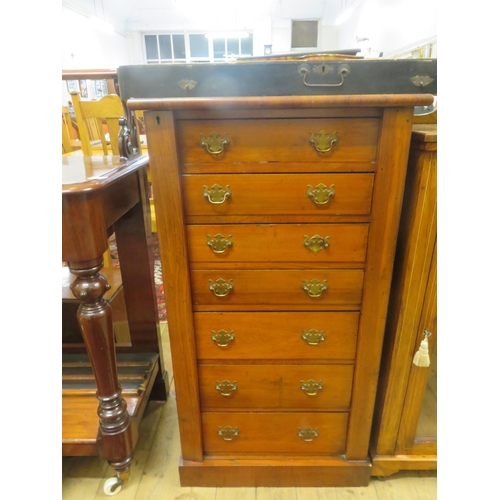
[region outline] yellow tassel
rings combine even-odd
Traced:
[[[424,331],[425,336],[420,345],[419,350],[415,353],[414,357],[413,362],[416,366],[422,367],[426,367],[430,366],[430,358],[428,348],[428,336],[430,335],[428,332]]]

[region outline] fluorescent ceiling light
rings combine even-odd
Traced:
[[[351,15],[353,11],[353,8],[351,7],[342,12],[341,14],[337,19],[335,22],[335,25],[339,25],[346,21]]]
[[[248,38],[249,34],[246,32],[218,32],[216,33],[209,33],[205,34],[205,37],[210,39],[219,38]]]

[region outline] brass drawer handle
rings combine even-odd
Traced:
[[[330,241],[329,243],[330,237],[328,236],[322,237],[317,234],[311,237],[304,235],[304,241],[303,243],[304,247],[310,250],[315,254],[324,249],[327,249],[330,245]]]
[[[338,87],[343,85],[346,76],[350,73],[350,69],[349,65],[345,64],[340,64],[338,68],[337,72],[340,76],[341,80],[339,83],[310,83],[306,82],[306,78],[310,71],[310,66],[307,64],[302,64],[299,68],[299,73],[303,75],[303,85],[310,87]],[[312,66],[312,72],[321,77],[326,77],[335,73],[335,66],[322,63]]]
[[[325,153],[329,152],[338,141],[338,137],[336,132],[329,133],[324,129],[316,133],[310,130],[310,134],[309,143],[314,149],[320,153]]]
[[[235,382],[231,382],[228,380],[223,380],[222,382],[216,381],[215,389],[219,391],[221,395],[226,397],[231,396],[233,392],[237,390],[238,386],[236,380]]]
[[[220,330],[217,332],[213,330],[211,332],[212,334],[211,339],[215,342],[217,346],[222,347],[226,347],[230,344],[229,343],[234,341],[235,339],[234,331],[232,330],[228,332],[224,330]]]
[[[228,295],[234,288],[232,279],[228,280],[227,283],[224,279],[220,278],[214,282],[209,278],[209,290],[212,291],[215,296],[220,297],[224,297]]]
[[[218,434],[223,440],[228,441],[232,441],[239,434],[239,430],[237,426],[233,428],[229,426],[223,427],[218,426]]]
[[[311,379],[306,382],[305,383],[302,379],[300,382],[300,389],[304,391],[307,395],[312,396],[318,395],[319,390],[320,392],[323,388],[321,379],[317,382]]]
[[[332,197],[336,196],[333,183],[328,189],[324,184],[320,183],[315,187],[308,185],[307,195],[315,204],[320,205],[324,205],[328,203]]]
[[[298,428],[297,432],[298,436],[302,438],[304,441],[309,442],[313,441],[318,435],[318,428],[314,429],[312,429],[308,427],[304,428],[305,429]]]
[[[228,138],[226,132],[222,137],[214,131],[209,134],[208,137],[201,133],[201,146],[205,148],[207,152],[213,155],[221,154],[226,146],[229,146],[230,142]]]
[[[324,280],[322,284],[318,279],[314,279],[310,281],[304,280],[303,281],[302,289],[312,298],[317,298],[321,296],[323,292],[328,289],[327,280]]]
[[[203,195],[211,204],[218,205],[225,203],[226,199],[230,198],[232,194],[228,185],[224,188],[217,184],[215,184],[209,189],[207,185],[203,185]]]
[[[301,338],[308,344],[314,346],[318,345],[321,342],[325,340],[324,331],[325,330],[319,331],[315,330],[317,329],[312,329],[308,331],[304,330],[303,329]]]
[[[212,239],[211,235],[207,234],[207,240],[206,244],[210,247],[215,254],[223,254],[227,252],[229,248],[233,246],[232,235],[228,235],[226,239],[222,234],[218,233]]]

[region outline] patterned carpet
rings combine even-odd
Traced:
[[[154,271],[154,275],[158,309],[159,321],[166,321],[166,308],[164,296],[163,280],[162,273],[159,246],[156,234],[153,234]],[[113,267],[119,267],[119,260],[115,238],[113,233],[109,240],[110,251]]]

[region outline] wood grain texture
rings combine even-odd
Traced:
[[[409,376],[401,418],[401,422],[396,443],[396,454],[402,454],[421,453],[421,447],[425,444],[427,454],[433,453],[437,455],[437,393],[432,394],[432,405],[427,419],[431,423],[428,434],[417,436],[417,429],[422,413],[428,409],[423,406],[425,393],[428,389],[427,382],[432,371],[436,369],[435,365],[427,367],[418,367],[412,364]],[[422,312],[417,331],[421,332],[428,331],[432,333],[428,340],[430,357],[433,363],[437,362],[435,354],[437,340],[437,247],[433,253],[427,284],[426,292],[422,306]],[[423,337],[422,333],[415,338],[414,353],[418,350]]]
[[[271,413],[203,413],[202,417],[204,433],[204,445],[206,453],[214,456],[219,454],[234,455],[240,453],[257,454],[261,453],[280,454],[298,454],[302,455],[341,454],[345,449],[345,441],[348,417],[348,413],[291,413],[287,414]],[[218,428],[228,426],[239,429],[239,434],[230,441],[226,441],[219,436]],[[298,434],[298,429],[308,428],[317,430],[317,437],[310,441],[304,441]]]
[[[272,359],[293,359],[304,360],[333,359],[354,360],[356,352],[356,342],[359,317],[358,312],[256,312],[251,314],[228,312],[194,313],[197,354],[199,360]],[[221,347],[212,340],[213,332],[217,333],[222,330],[234,333],[234,340],[225,347]],[[324,340],[315,345],[308,344],[302,337],[303,331],[308,332],[313,329],[322,332]]]
[[[236,488],[226,486],[218,488],[180,487],[178,464],[180,444],[175,398],[170,398],[166,403],[149,402],[139,430],[139,438],[129,481],[122,490],[119,495],[127,500],[161,500],[178,498],[204,500],[256,500],[257,495],[266,495],[269,499],[286,492],[285,500],[337,500],[337,493],[341,492],[347,499],[380,500],[394,500],[387,491],[387,482],[393,485],[401,483],[398,500],[405,498],[405,491],[409,486],[405,473],[396,473],[384,482],[372,477],[365,487],[319,487],[315,484],[304,487],[278,488],[249,486]],[[102,488],[105,479],[114,475],[114,471],[97,457],[62,457],[62,500],[81,498],[92,500],[101,500],[105,498]],[[435,471],[414,472],[410,479],[419,495],[419,500],[437,500],[437,480]],[[323,481],[339,474],[331,467],[319,477]],[[229,466],[225,471],[228,476],[216,475],[221,480],[231,476]],[[288,468],[288,477],[293,478],[296,470]],[[303,478],[310,476],[311,472],[304,472]],[[226,468],[229,461],[224,461]]]
[[[194,270],[190,272],[194,307],[201,306],[214,311],[231,309],[235,310],[244,305],[253,306],[254,310],[272,310],[279,306],[291,308],[300,306],[304,310],[328,307],[332,309],[338,309],[344,306],[359,305],[361,301],[364,271],[355,269],[343,270],[319,269],[287,270],[219,270]],[[215,282],[219,279],[232,280],[233,284],[233,290],[223,297],[217,297],[209,288],[209,280]],[[328,288],[318,297],[312,297],[302,289],[304,279],[309,282],[315,279],[319,280],[322,284],[326,280]]]
[[[195,98],[131,99],[127,100],[127,108],[134,110],[168,110],[187,109],[210,110],[215,108],[220,109],[260,109],[290,108],[294,109],[322,107],[383,107],[416,106],[432,104],[435,98],[430,94],[373,94],[371,95],[344,95],[292,96],[268,96]]]
[[[186,216],[232,215],[279,215],[283,214],[310,215],[370,215],[373,184],[373,174],[326,174],[283,174],[279,176],[272,174],[250,174],[184,175],[182,179]],[[328,188],[333,185],[334,195],[325,205],[318,205],[307,196],[309,186],[315,187],[322,183]],[[205,184],[210,190],[216,183],[223,188],[229,187],[231,195],[225,202],[219,205],[212,204],[203,196]]]
[[[215,267],[222,263],[253,263],[259,268],[273,267],[274,263],[294,263],[303,267],[318,267],[327,263],[331,265],[339,263],[364,263],[368,236],[368,224],[299,224],[295,225],[283,224],[240,225],[190,225],[186,227],[189,258],[192,270],[200,262],[210,264]],[[207,241],[212,240],[218,233],[227,239],[231,235],[231,245],[221,254],[215,253],[211,247],[207,245]],[[328,239],[327,247],[320,248],[316,254],[304,244],[306,235],[310,238],[316,235]]]
[[[378,374],[392,274],[393,262],[405,180],[412,121],[412,110],[407,108],[386,109],[384,116],[381,133],[377,175],[374,188],[372,217],[364,284],[358,342],[358,349],[346,454],[347,459],[362,459],[367,456],[373,411],[377,386]]]
[[[396,454],[392,455],[376,455],[372,457],[372,475],[381,477],[390,476],[404,470],[437,470],[437,458],[435,454],[429,455],[423,455],[413,454],[409,455]]]
[[[417,142],[413,141],[409,159],[402,214],[394,267],[394,274],[386,328],[386,333],[373,437],[374,452],[378,455],[390,455],[396,453],[396,440],[400,442],[400,452],[408,454],[409,443],[402,445],[403,441],[414,440],[407,435],[398,437],[401,425],[407,426],[409,422],[403,423],[402,415],[405,411],[405,420],[411,420],[414,428],[418,417],[418,407],[414,399],[411,406],[405,409],[405,400],[412,364],[413,355],[422,339],[421,318],[436,239],[437,221],[437,164],[436,153],[419,150],[418,146],[426,138],[435,139],[434,133],[429,137],[420,134]],[[434,131],[437,126],[429,125]],[[416,412],[416,416],[411,416],[412,411]],[[430,339],[431,346],[435,339]]]
[[[366,118],[360,119],[319,119],[305,118],[301,119],[221,120],[198,120],[194,121],[178,120],[178,131],[180,143],[180,160],[184,165],[202,163],[226,163],[226,168],[220,165],[221,171],[231,171],[231,163],[259,162],[263,163],[282,162],[304,162],[308,163],[341,162],[373,162],[376,158],[379,127],[379,120]],[[227,136],[229,143],[220,154],[210,154],[201,143],[202,135],[207,136],[214,132],[220,136]],[[319,153],[310,142],[311,132],[316,134],[323,130],[328,134],[336,133],[336,142],[330,145],[331,151]]]
[[[175,373],[179,409],[183,456],[187,459],[202,460],[202,449],[201,426],[196,364],[196,357],[191,309],[191,292],[189,283],[187,250],[185,238],[182,203],[182,197],[177,169],[177,152],[172,113],[166,112],[145,114],[146,129],[148,134],[148,149],[150,156],[150,173],[154,188],[158,235],[164,277],[164,289],[169,311],[169,334],[171,338],[172,361]]]
[[[352,383],[353,365],[333,365],[329,366],[317,365],[199,365],[201,407],[204,411],[211,410],[225,411],[233,409],[284,410],[307,411],[318,410],[349,410]],[[216,384],[225,380],[237,384],[237,389],[228,396],[223,396],[216,388]],[[312,379],[316,382],[320,382],[323,388],[314,395],[309,395],[301,389],[301,384]]]

